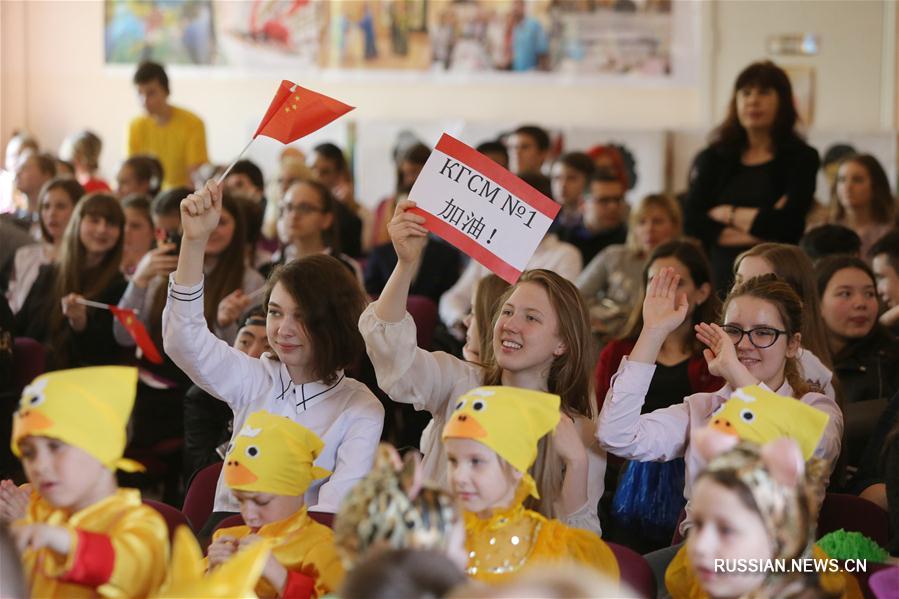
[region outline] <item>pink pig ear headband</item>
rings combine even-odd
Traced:
[[[751,496],[775,548],[774,558],[792,559],[811,551],[815,529],[818,481],[824,474],[824,462],[815,458],[804,464],[799,445],[792,439],[782,438],[761,446],[709,429],[695,431],[691,443],[709,463],[700,476],[708,476],[718,481],[735,479],[744,486]]]

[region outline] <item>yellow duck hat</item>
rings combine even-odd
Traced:
[[[169,569],[164,583],[157,593],[157,598],[198,599],[209,599],[245,597],[256,597],[255,588],[261,576],[270,553],[271,543],[267,540],[263,539],[241,550],[228,560],[212,570],[207,574],[201,550],[193,534],[188,527],[182,525],[175,532]]]
[[[143,470],[142,465],[122,457],[126,444],[126,427],[135,401],[138,373],[135,367],[101,366],[55,371],[39,376],[23,390],[18,409],[14,414],[11,447],[17,458],[21,456],[19,444],[27,435],[54,438],[83,450],[111,469],[119,469],[131,472]]]
[[[262,410],[250,414],[225,458],[224,473],[225,482],[231,489],[291,496],[302,495],[314,480],[325,478],[330,475],[330,471],[314,466],[314,462],[325,445],[315,433],[286,417]]]
[[[829,415],[795,399],[778,395],[759,386],[754,385],[736,389],[728,401],[723,404],[713,414],[708,426],[718,431],[761,445],[782,437],[789,437],[798,443],[804,459],[809,460],[821,439],[829,420]]]
[[[523,483],[534,497],[539,497],[534,481],[527,471],[536,458],[538,441],[555,428],[560,419],[560,396],[532,390],[502,386],[484,386],[472,390],[458,398],[453,414],[442,432],[442,438],[465,438],[474,440],[490,448],[524,475]]]

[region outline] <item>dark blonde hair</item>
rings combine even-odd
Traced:
[[[501,299],[509,287],[509,283],[497,275],[489,274],[477,282],[472,310],[472,317],[477,324],[478,332],[480,337],[479,342],[480,359],[482,364],[492,363],[494,354],[492,345],[493,341],[493,329]]]
[[[791,286],[773,274],[765,274],[748,280],[733,288],[723,303],[721,315],[722,324],[728,306],[732,301],[740,297],[752,297],[766,301],[774,306],[782,320],[788,343],[797,333],[801,334],[803,319],[803,303]],[[804,379],[797,357],[786,357],[784,371],[786,381],[790,384],[795,398],[799,398],[811,391],[821,391]]]
[[[638,244],[636,236],[636,228],[639,221],[650,208],[658,208],[666,212],[676,231],[675,238],[679,237],[682,233],[683,219],[681,207],[675,198],[667,194],[649,194],[641,199],[631,212],[629,218],[627,238],[625,242],[629,249],[637,255],[640,255],[642,251]]]
[[[570,417],[594,418],[591,387],[592,371],[595,364],[593,342],[590,330],[588,313],[585,302],[574,284],[554,272],[543,269],[525,271],[516,284],[507,290],[498,303],[500,309],[518,287],[525,283],[536,284],[546,291],[558,321],[558,335],[566,345],[567,351],[553,360],[547,380],[547,391],[560,395],[562,411]],[[555,450],[551,433],[543,437],[538,444],[538,453],[531,471],[540,493],[540,499],[528,498],[524,505],[550,518],[556,517],[555,503],[561,489],[563,480],[563,463]],[[483,383],[487,385],[501,385],[503,368],[493,358],[487,365]]]
[[[524,271],[516,284],[508,289],[499,300],[498,308],[502,307],[517,288],[526,283],[536,284],[546,292],[557,317],[558,334],[567,347],[567,351],[553,360],[547,380],[547,391],[561,396],[562,410],[571,416],[579,415],[589,418],[593,416],[593,405],[590,399],[590,381],[594,360],[588,313],[585,302],[574,284],[556,273],[545,269]],[[501,385],[502,367],[494,360],[489,364],[484,380],[484,385]]]
[[[734,274],[745,257],[760,257],[768,263],[776,276],[791,286],[801,300],[805,313],[809,315],[817,315],[821,314],[819,296],[817,292],[814,266],[809,258],[798,246],[770,242],[757,245],[740,254],[734,262]],[[804,318],[801,332],[802,338],[802,346],[812,352],[828,369],[832,369],[833,362],[828,342],[827,333],[822,321],[817,318]]]

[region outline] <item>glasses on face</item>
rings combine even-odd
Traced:
[[[750,343],[755,347],[759,349],[764,349],[773,345],[781,335],[787,335],[786,331],[776,329],[772,327],[758,327],[747,330],[745,330],[735,325],[722,325],[722,329],[735,346],[739,344],[745,335],[748,335]]]
[[[287,214],[296,213],[300,215],[306,215],[318,212],[324,212],[324,210],[320,207],[305,203],[287,203],[282,206],[282,211]]]

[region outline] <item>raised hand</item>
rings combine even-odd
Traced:
[[[214,180],[209,180],[203,188],[191,194],[181,202],[180,208],[181,212],[181,221],[184,239],[192,241],[201,241],[205,243],[211,233],[218,225],[220,219],[222,207],[222,186],[217,184]]]
[[[724,378],[734,389],[749,385],[757,384],[758,382],[738,359],[735,346],[733,342],[720,326],[714,323],[699,323],[695,328],[697,339],[708,347],[702,351],[708,365],[709,373]]]
[[[649,281],[642,309],[645,331],[652,331],[666,336],[683,323],[688,311],[688,301],[684,292],[678,292],[680,277],[673,268],[665,267]]]
[[[31,491],[31,485],[27,484],[20,488],[10,480],[6,479],[0,482],[0,523],[8,524],[14,521],[25,517],[28,503]]]
[[[426,244],[428,231],[423,225],[425,221],[424,217],[407,211],[411,208],[415,207],[416,203],[410,200],[403,200],[398,203],[393,217],[388,225],[388,230],[399,261],[408,264],[416,263],[420,258]]]
[[[132,280],[137,287],[142,288],[146,288],[153,279],[158,276],[167,276],[177,268],[178,256],[169,254],[178,247],[173,243],[163,243],[156,248],[151,250],[144,255],[139,262],[135,270]]]
[[[217,309],[217,322],[219,327],[223,328],[228,326],[235,322],[251,304],[251,300],[240,288],[225,296],[220,302]]]

